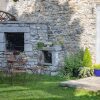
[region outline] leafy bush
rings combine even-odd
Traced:
[[[64,68],[65,73],[63,74],[67,75],[72,76],[73,66],[74,68],[74,62],[73,64],[74,60],[73,55],[68,56],[70,57],[66,57],[64,63],[65,63]]]
[[[87,67],[91,67],[92,65],[92,58],[90,52],[88,48],[86,48],[84,52],[83,61],[83,66]]]
[[[83,63],[83,59],[84,51],[82,49],[78,51],[74,56],[74,60],[75,68],[77,68],[81,67]]]
[[[64,67],[65,73],[63,74],[68,75],[72,76],[72,75],[76,76],[73,74],[77,74],[78,72],[78,68],[82,66],[83,54],[84,54],[83,50],[79,50],[76,54],[71,54],[65,58],[64,65],[65,63]]]
[[[71,54],[65,58],[65,63],[64,61],[65,64],[64,69],[65,75],[76,76],[80,75],[78,76],[82,77],[86,77],[94,75],[93,74],[93,70],[91,66],[92,66],[92,58],[90,52],[88,48],[86,48],[84,52],[82,49],[80,50],[75,54]]]
[[[94,71],[93,68],[85,67],[80,67],[79,70],[79,77],[84,78],[89,77],[94,75]]]
[[[92,68],[96,69],[100,69],[100,64],[97,64],[92,66],[94,67]]]

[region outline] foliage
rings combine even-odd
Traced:
[[[92,66],[92,58],[90,52],[88,48],[86,48],[84,52],[82,49],[77,52],[76,54],[72,54],[66,57],[65,60],[65,68],[64,66],[65,75],[75,76],[84,77],[92,76],[93,74],[93,70],[91,66]]]
[[[83,49],[80,49],[75,55],[74,61],[75,65],[75,68],[78,68],[82,66],[83,61],[83,57],[84,53]]]
[[[12,0],[15,2],[20,1],[18,0]]]
[[[100,69],[100,64],[97,64],[93,65],[93,68],[96,69]]]
[[[37,44],[37,48],[40,49],[42,49],[44,47],[44,43],[42,42],[38,42]]]
[[[65,74],[66,76],[66,74],[72,76],[73,74],[73,70],[77,70],[78,68],[82,66],[83,55],[84,51],[83,50],[79,50],[76,54],[72,54],[66,57],[64,62],[64,66]]]
[[[73,55],[69,55],[71,56],[66,57],[64,63],[65,63],[64,67],[65,66],[64,68],[65,72],[64,74],[67,75],[72,76],[72,73],[74,65],[74,60]]]
[[[92,58],[90,52],[88,48],[86,48],[84,52],[83,61],[83,66],[86,67],[91,67],[92,65]]]
[[[84,78],[89,77],[94,75],[94,71],[93,68],[85,67],[80,67],[79,70],[79,77]]]

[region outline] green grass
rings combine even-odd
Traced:
[[[96,93],[87,91],[85,90],[69,88],[63,88],[59,86],[59,82],[67,80],[65,78],[61,78],[56,76],[54,77],[43,75],[21,75],[23,74],[12,77],[12,81],[10,77],[7,77],[0,75],[0,100],[100,100],[100,92]]]

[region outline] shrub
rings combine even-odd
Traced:
[[[64,67],[65,73],[63,74],[68,75],[72,76],[72,72],[74,64],[74,62],[73,55],[69,55],[71,56],[66,57],[64,63],[65,63]]]
[[[91,67],[92,65],[92,58],[90,52],[88,48],[86,48],[84,52],[83,61],[83,66],[87,67]]]
[[[97,65],[93,65],[94,70],[95,69],[99,69],[100,71],[100,64],[95,64]]]
[[[82,66],[83,54],[83,50],[79,50],[76,54],[71,54],[65,58],[64,64],[64,68],[65,72],[64,70],[65,73],[63,74],[68,75],[73,76],[71,75],[76,76],[78,75],[76,75],[78,72],[78,68]]]
[[[68,75],[73,76],[71,75],[75,76],[79,76],[78,75],[81,77],[86,77],[94,75],[93,74],[93,68],[91,68],[92,64],[92,58],[90,52],[88,48],[86,48],[84,52],[82,49],[80,50],[75,54],[71,54],[65,58],[65,64],[64,69],[65,75]]]
[[[81,49],[74,55],[74,58],[75,68],[78,68],[82,66],[83,60],[84,51]]]
[[[84,78],[89,77],[94,75],[94,71],[93,68],[85,67],[80,67],[79,70],[79,76],[80,78]]]

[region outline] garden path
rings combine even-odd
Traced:
[[[86,89],[92,91],[96,91],[94,92],[100,91],[100,77],[97,77],[93,76],[91,77],[85,78],[76,80],[72,80],[63,82],[60,83],[61,86],[66,87],[72,87],[77,88]]]

